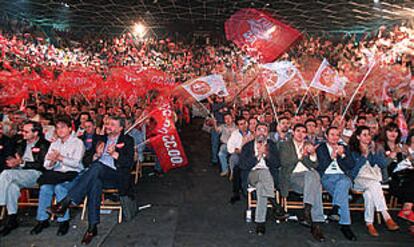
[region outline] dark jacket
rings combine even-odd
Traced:
[[[301,161],[306,168],[311,169],[316,169],[318,166],[318,161],[314,162],[310,160],[309,156],[306,156],[299,160],[296,151],[294,144],[292,139],[288,140],[289,141],[279,143],[280,162],[281,166],[280,175],[279,179],[281,196],[286,197],[288,196],[290,181],[291,176],[298,162]]]
[[[134,141],[132,137],[128,135],[121,134],[118,139],[115,149],[115,151],[119,153],[118,159],[115,159],[115,165],[117,169],[118,177],[118,189],[121,196],[126,195],[130,189],[131,183],[131,175],[130,173],[131,169],[134,165]],[[107,136],[103,136],[103,140],[106,144]]]
[[[12,156],[15,152],[15,146],[12,140],[8,137],[4,135],[2,135],[2,137],[0,139],[0,173],[6,167],[5,164],[7,157]]]
[[[41,137],[37,142],[32,149],[32,153],[34,161],[32,162],[25,162],[23,169],[34,169],[39,171],[43,171],[45,170],[43,165],[45,160],[45,157],[48,151],[50,144],[44,137]],[[21,140],[21,141],[17,143],[16,149],[16,153],[20,156],[23,157],[26,147],[27,142],[25,140]]]
[[[326,170],[332,162],[333,160],[331,157],[326,143],[321,143],[323,144],[320,144],[316,151],[318,153],[317,154],[318,165],[317,170],[322,178]],[[351,170],[353,166],[353,162],[349,149],[345,146],[344,145],[345,151],[345,156],[343,157],[337,158],[337,162],[342,171],[348,176],[351,177]]]
[[[103,136],[95,134],[92,135],[92,139],[89,140],[85,132],[81,137],[81,139],[85,146],[85,152],[82,161],[83,166],[86,168],[90,166],[92,164],[93,160],[93,155],[95,154],[97,145],[100,142],[98,141],[103,141]],[[86,147],[85,143],[91,141],[92,143],[92,145],[90,149],[86,149]]]
[[[242,148],[240,155],[239,162],[238,166],[239,166],[242,172],[241,177],[242,175],[242,185],[244,192],[247,188],[247,183],[248,175],[252,168],[259,162],[255,155],[254,146],[254,140],[245,144]],[[269,170],[273,177],[276,188],[278,184],[278,171],[280,164],[279,159],[279,155],[276,143],[275,143],[269,139],[267,140],[268,150],[268,154],[265,158],[266,164],[268,166]]]

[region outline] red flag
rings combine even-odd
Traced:
[[[174,168],[183,167],[188,165],[188,161],[181,143],[181,141],[174,124],[174,113],[170,103],[163,103],[158,106],[155,110],[152,115],[156,122],[156,125],[152,133],[156,135],[156,136],[150,138],[150,142],[156,153],[163,171],[166,172]]]
[[[233,41],[239,48],[248,47],[251,55],[256,49],[263,58],[263,62],[271,62],[275,60],[285,52],[301,35],[299,31],[281,22],[258,10],[250,8],[246,8],[240,10],[233,15],[226,21],[225,26],[226,38]]]

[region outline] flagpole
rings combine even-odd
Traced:
[[[137,120],[124,134],[126,135],[127,134],[138,125],[148,118],[150,115],[151,114],[147,114],[147,115]]]
[[[368,76],[371,72],[373,68],[376,63],[375,60],[371,65],[369,69],[362,80],[359,84],[351,98],[344,111],[341,118],[341,122],[342,122],[345,116],[345,115],[353,101],[356,95],[362,86],[363,84],[366,80]]]
[[[279,120],[276,109],[274,104],[273,99],[271,96],[269,91],[268,90],[267,86],[265,84],[266,91],[268,96],[270,100],[273,111],[274,114],[277,122],[277,124],[279,124]]]
[[[295,116],[299,113],[300,110],[307,95],[310,89],[310,86],[309,86],[306,91],[303,97],[302,98],[300,103],[296,111]]]

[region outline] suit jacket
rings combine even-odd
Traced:
[[[320,144],[316,151],[318,151],[317,152],[318,165],[317,170],[322,178],[326,170],[332,162],[333,160],[331,157],[326,143],[321,143],[323,144]],[[353,161],[349,150],[346,146],[345,149],[345,156],[343,157],[337,158],[337,162],[342,171],[348,176],[351,177],[351,170],[353,166]]]
[[[39,171],[43,171],[45,170],[43,165],[45,160],[45,157],[48,151],[50,144],[44,137],[41,137],[37,142],[32,149],[32,153],[34,161],[32,162],[25,162],[23,169],[34,169]],[[19,156],[23,157],[24,153],[26,149],[27,142],[24,140],[20,140],[17,144],[16,148],[16,152]]]
[[[88,167],[92,164],[93,160],[93,155],[95,154],[97,145],[99,141],[103,141],[103,136],[97,135],[96,133],[92,135],[92,146],[91,148],[87,150],[85,148],[85,152],[82,161],[82,163],[86,169]],[[85,143],[87,142],[87,137],[85,132],[81,137],[82,142]]]
[[[4,135],[2,135],[2,136],[0,139],[0,173],[5,167],[5,162],[7,158],[7,157],[12,156],[15,152],[15,146],[12,140],[8,137]]]
[[[294,144],[292,139],[288,140],[288,141],[280,143],[279,146],[280,161],[281,167],[279,180],[280,182],[280,188],[281,196],[286,197],[288,196],[290,180],[292,174],[298,162],[301,161],[306,168],[311,169],[316,169],[318,166],[318,161],[311,161],[308,155],[299,160],[296,151]]]
[[[117,169],[118,179],[118,189],[121,196],[126,195],[130,189],[131,181],[131,176],[130,171],[134,164],[134,141],[132,137],[128,135],[121,134],[119,137],[115,147],[115,151],[119,153],[118,159],[115,159],[114,162]],[[103,140],[106,144],[107,136],[103,136]]]
[[[259,162],[255,155],[254,146],[254,139],[244,145],[241,151],[238,165],[242,172],[242,186],[244,190],[247,189],[247,185],[248,183],[247,179],[249,173],[252,169]],[[266,163],[272,176],[274,181],[276,188],[278,184],[278,171],[280,164],[279,159],[279,155],[276,143],[275,143],[269,139],[267,140],[268,150],[268,154],[265,158]]]

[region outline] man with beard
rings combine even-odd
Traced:
[[[279,118],[279,121],[276,127],[276,131],[274,134],[273,131],[270,135],[270,139],[275,142],[283,142],[288,140],[291,136],[289,132],[290,124],[290,120],[288,117],[284,116],[283,116]]]
[[[242,178],[244,179],[243,183],[247,185],[247,182],[256,188],[257,198],[257,205],[255,211],[256,233],[262,236],[265,232],[265,225],[268,201],[272,204],[274,216],[276,219],[283,220],[287,218],[288,216],[282,207],[275,201],[275,186],[278,177],[279,157],[276,144],[267,138],[268,134],[268,126],[264,123],[260,123],[256,126],[255,139],[245,144],[242,149],[239,161],[239,166],[243,173]]]

